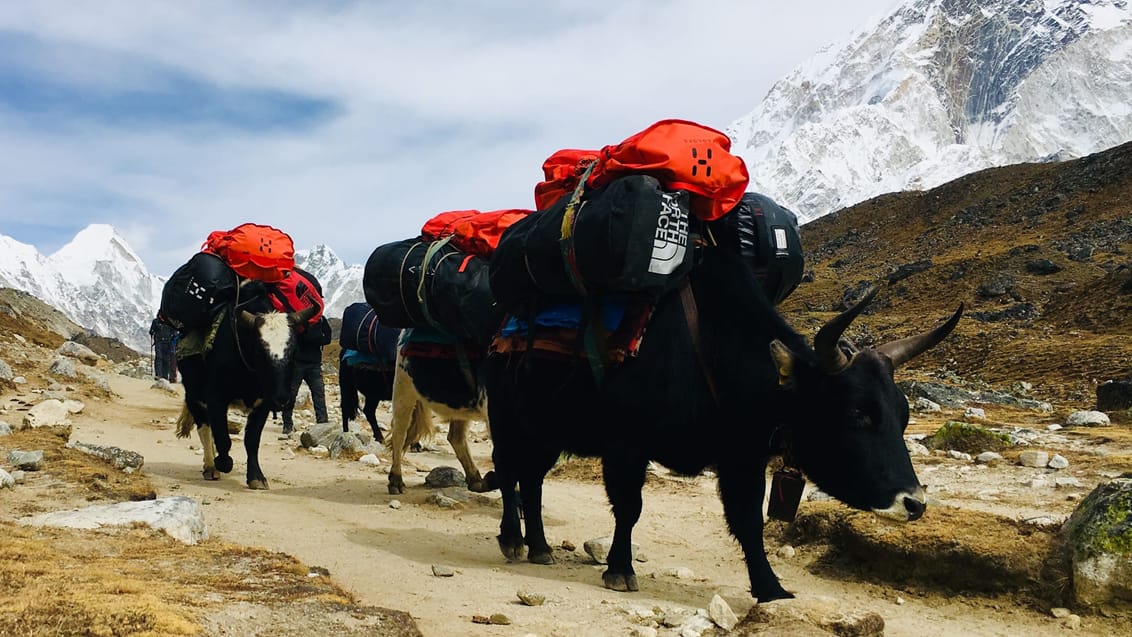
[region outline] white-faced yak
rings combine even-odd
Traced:
[[[555,561],[543,532],[542,481],[563,452],[602,459],[604,484],[615,519],[614,538],[603,579],[606,588],[623,591],[639,588],[631,560],[631,533],[642,512],[642,489],[648,464],[653,460],[679,473],[692,475],[714,466],[727,524],[744,552],[753,596],[762,601],[793,597],[780,584],[766,557],[763,541],[763,512],[767,461],[786,447],[793,463],[823,490],[848,505],[899,520],[915,520],[925,512],[926,499],[901,436],[908,422],[908,402],[892,380],[895,368],[946,338],[962,315],[962,305],[946,323],[929,332],[870,349],[857,349],[839,337],[872,298],[876,291],[820,329],[813,348],[776,311],[760,287],[752,264],[740,257],[736,239],[720,231],[718,245],[705,247],[685,286],[660,297],[636,357],[606,368],[599,385],[587,362],[512,353],[490,355],[484,367],[496,477],[505,499],[498,543],[507,559],[521,559],[526,548],[530,562],[545,564]]]
[[[228,422],[228,408],[231,403],[241,402],[249,409],[244,435],[244,444],[247,454],[247,486],[253,489],[268,489],[268,483],[258,462],[258,450],[262,433],[269,411],[282,409],[288,398],[297,326],[305,324],[319,309],[316,305],[292,313],[280,313],[272,307],[262,283],[246,280],[240,287],[238,299],[221,307],[208,334],[197,334],[199,351],[178,360],[185,392],[185,405],[178,422],[178,437],[187,437],[195,422],[204,451],[204,478],[214,481],[234,468]]]

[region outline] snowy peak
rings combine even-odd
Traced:
[[[78,233],[72,240],[49,257],[44,256],[34,247],[0,235],[0,285],[24,291],[55,307],[73,321],[96,334],[117,338],[133,349],[144,352],[149,350],[148,326],[159,305],[163,279],[149,273],[141,259],[111,225],[93,224]]]
[[[341,318],[344,308],[353,303],[364,301],[362,288],[363,266],[359,265],[348,266],[327,246],[320,244],[309,250],[296,251],[295,257],[297,266],[314,275],[323,287],[325,306],[324,312],[328,318]]]
[[[105,264],[114,264],[113,270],[144,271],[145,267],[140,258],[112,226],[105,224],[91,224],[76,234],[73,239],[50,256],[47,260],[72,283],[89,283],[97,278],[99,269],[106,269]]]
[[[912,0],[851,36],[844,46],[825,49],[775,85],[757,108],[728,127],[736,152],[743,156],[752,175],[752,187],[794,207],[806,221],[885,192],[931,187],[981,168],[1012,163],[1082,156],[1132,139],[1132,112],[1125,97],[1132,92],[1132,13],[1124,0]]]

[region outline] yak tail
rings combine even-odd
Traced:
[[[406,449],[412,445],[417,444],[423,441],[431,441],[437,432],[430,410],[418,399],[412,411],[409,427],[404,443]]]
[[[182,410],[176,422],[176,438],[186,438],[190,436],[195,426],[194,418],[188,408],[187,404],[182,403]]]
[[[358,417],[360,407],[359,403],[357,383],[353,371],[347,363],[344,358],[340,356],[339,368],[340,407],[343,418],[350,419],[354,419]]]

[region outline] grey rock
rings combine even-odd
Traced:
[[[931,453],[926,446],[916,441],[906,440],[906,448],[911,456],[929,456]]]
[[[677,627],[679,637],[699,637],[709,630],[714,628],[713,622],[706,615],[696,614],[687,619]]]
[[[1078,478],[1070,476],[1060,477],[1054,478],[1054,482],[1055,488],[1078,488],[1082,485]]]
[[[22,470],[17,470],[10,473],[16,485],[21,485],[25,483],[26,479],[26,473]]]
[[[29,451],[14,450],[9,452],[7,459],[9,464],[19,469],[27,471],[38,471],[42,469],[44,462],[44,454],[43,450]]]
[[[1027,450],[1019,453],[1019,464],[1029,467],[1038,468],[1045,468],[1048,464],[1049,460],[1049,456],[1048,452],[1037,450]]]
[[[77,359],[89,365],[95,365],[102,357],[86,346],[74,341],[67,341],[60,346],[56,351],[57,354]]]
[[[915,398],[913,405],[915,411],[922,413],[929,413],[942,411],[941,405],[923,396]]]
[[[955,450],[949,450],[947,453],[948,456],[954,459],[969,462],[973,461],[971,454]]]
[[[1063,528],[1071,550],[1073,592],[1077,603],[1092,608],[1113,606],[1122,611],[1132,610],[1132,479],[1122,478],[1099,485],[1082,501]]]
[[[975,461],[980,464],[995,465],[999,464],[1004,460],[1000,453],[987,451],[979,454],[975,457]]]
[[[1095,411],[1078,411],[1071,414],[1066,421],[1066,426],[1106,426],[1111,424],[1110,420],[1105,412]]]
[[[1050,610],[1051,615],[1055,618],[1062,619],[1067,617],[1072,613],[1068,608],[1060,607],[1055,607]]]
[[[428,474],[425,479],[425,486],[432,488],[440,488],[460,486],[466,485],[466,478],[462,472],[452,467],[444,466],[433,468]]]
[[[61,377],[74,379],[78,378],[78,373],[76,369],[74,361],[68,358],[60,357],[56,357],[48,368],[48,373]]]
[[[146,501],[93,506],[78,510],[53,512],[20,519],[19,523],[25,525],[93,529],[103,526],[130,526],[141,523],[162,531],[182,542],[191,545],[208,538],[201,504],[192,498],[184,496],[175,496]]]
[[[392,509],[397,510],[401,508],[402,508],[402,503],[398,500],[394,499],[389,502],[389,507]]]
[[[981,420],[986,420],[986,416],[985,412],[982,408],[972,407],[967,407],[964,413],[964,417],[967,419]]]
[[[1069,468],[1069,460],[1058,454],[1054,454],[1050,459],[1047,466],[1050,468],[1059,470]]]
[[[612,536],[606,536],[604,537],[591,539],[584,542],[583,547],[584,551],[599,564],[607,564],[608,554],[612,544]],[[631,553],[634,560],[640,550],[640,546],[634,542],[631,546]]]
[[[433,575],[437,577],[453,577],[456,573],[453,568],[445,565],[434,564],[431,568]]]
[[[1004,392],[986,391],[973,391],[933,382],[909,381],[898,382],[898,387],[910,398],[924,397],[945,407],[960,408],[971,402],[993,405],[1013,406],[1048,413],[1052,411],[1053,407],[1050,403],[1027,398],[1020,398]]]
[[[523,589],[521,589],[516,593],[519,600],[526,606],[540,606],[544,604],[546,600],[545,596],[543,594]]]
[[[441,508],[452,509],[462,508],[463,505],[458,501],[438,493],[432,493],[426,498],[425,503],[432,504]]]
[[[4,361],[0,359],[0,381],[13,381],[15,377],[14,373],[11,367]]]
[[[16,483],[14,477],[5,470],[0,467],[0,489],[14,487]]]
[[[112,446],[102,446],[74,441],[70,441],[65,446],[104,460],[116,468],[128,474],[138,470],[144,465],[144,459],[142,455],[135,452]]]
[[[738,623],[738,618],[726,601],[716,593],[708,604],[707,612],[709,619],[725,631],[731,631]]]
[[[0,436],[4,436],[11,435],[12,431],[11,427],[8,423],[4,421],[0,421]]]
[[[70,412],[64,402],[56,399],[47,399],[33,406],[24,417],[23,422],[24,426],[32,428],[47,427],[59,425],[66,423]]]

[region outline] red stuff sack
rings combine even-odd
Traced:
[[[587,185],[600,188],[618,177],[628,174],[646,174],[657,178],[666,190],[685,190],[701,197],[692,197],[692,212],[705,221],[715,220],[725,215],[740,201],[749,183],[749,175],[742,159],[730,153],[731,139],[720,131],[688,121],[672,119],[660,121],[615,146],[603,148],[601,159],[591,175]]]
[[[213,231],[202,246],[202,250],[212,253],[220,257],[238,274],[243,277],[271,283],[283,280],[287,272],[294,270],[294,246],[291,237],[279,229],[269,226],[251,223],[244,223],[228,231]]]
[[[277,311],[288,313],[301,311],[311,306],[315,306],[319,309],[308,321],[308,326],[313,326],[319,323],[324,309],[324,300],[320,292],[321,287],[313,275],[299,268],[295,268],[279,281],[271,283],[268,287],[270,301]]]
[[[502,233],[515,222],[534,212],[523,209],[509,209],[487,212],[480,212],[476,210],[451,211],[438,214],[425,223],[421,232],[423,241],[433,241],[451,237],[450,245],[458,250],[483,258],[489,258],[498,245]]]
[[[564,195],[572,192],[576,186],[588,163],[598,160],[601,151],[573,149],[564,149],[556,152],[544,161],[542,168],[546,179],[535,186],[535,202],[537,211],[549,208]]]
[[[684,190],[692,193],[691,206],[693,214],[706,221],[718,219],[731,210],[741,199],[749,183],[749,176],[743,160],[730,152],[730,138],[722,132],[690,121],[671,119],[660,121],[614,146],[607,146],[597,152],[571,149],[558,151],[545,161],[543,167],[545,180],[536,186],[536,206],[542,211],[563,195],[572,192],[589,163],[597,161],[585,185],[594,189],[603,187],[619,177],[631,174],[641,174],[655,177],[665,190]]]

